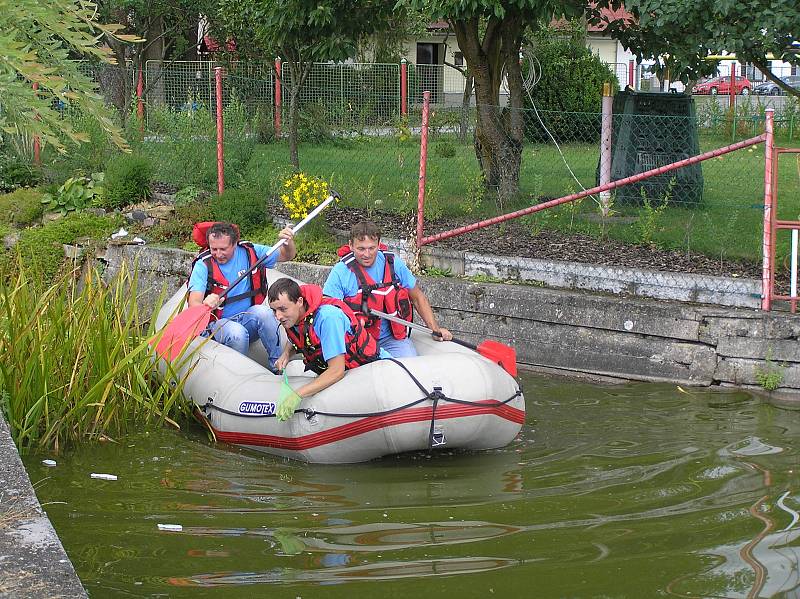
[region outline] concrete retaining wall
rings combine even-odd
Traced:
[[[83,598],[87,596],[61,543],[38,500],[10,434],[8,426],[0,410],[0,505],[0,597],[19,599],[51,597],[68,598]]]
[[[666,381],[680,384],[758,386],[758,373],[773,371],[780,374],[782,391],[800,392],[800,319],[785,313],[765,313],[755,310],[623,297],[576,291],[547,289],[538,286],[472,282],[457,278],[420,278],[442,325],[452,330],[456,336],[473,341],[491,338],[514,345],[521,365],[649,381]],[[122,246],[109,248],[106,257],[112,274],[122,263],[137,260],[143,303],[152,302],[163,284],[172,292],[187,276],[191,255],[181,251]],[[281,264],[281,270],[305,281],[321,283],[330,268],[300,263]],[[699,287],[707,284],[696,277]]]

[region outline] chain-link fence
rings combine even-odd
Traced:
[[[473,104],[462,110],[465,76],[457,70],[408,66],[408,119],[401,118],[400,65],[315,65],[299,94],[298,145],[299,170],[327,179],[341,192],[348,206],[374,216],[378,211],[411,215],[416,208],[419,184],[421,107],[416,101],[426,83],[440,92],[430,114],[425,206],[425,235],[528,207],[597,185],[600,180],[601,114],[494,108],[477,111]],[[764,152],[760,145],[729,153],[643,182],[522,217],[469,236],[441,243],[455,249],[477,249],[528,259],[537,258],[600,263],[611,267],[652,268],[690,273],[716,273],[729,279],[759,277],[764,207]],[[142,136],[132,108],[127,130],[138,151],[151,157],[159,181],[216,189],[216,89],[212,62],[148,64],[144,74],[145,123]],[[280,114],[275,103],[275,64],[225,68],[222,99],[225,134],[225,187],[252,187],[274,198],[283,179],[293,171],[287,140],[291,70],[283,64]],[[668,110],[640,114],[617,111],[612,120],[611,175],[612,181],[763,133],[766,102],[749,96],[731,111],[723,98],[701,98],[692,112],[677,117]],[[776,144],[800,147],[800,105],[792,98],[774,98]],[[781,192],[778,219],[796,219],[800,211],[797,161],[784,159],[777,173]],[[778,238],[778,266],[788,263],[789,235]],[[134,83],[137,75],[129,69],[126,76]]]

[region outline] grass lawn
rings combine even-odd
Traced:
[[[533,233],[543,228],[602,235],[634,243],[651,242],[663,247],[698,252],[722,259],[760,260],[763,210],[763,149],[760,145],[702,162],[703,198],[701,206],[691,207],[677,194],[668,198],[667,207],[659,210],[660,198],[651,198],[651,207],[615,202],[612,207],[617,217],[602,221],[598,202],[590,198],[524,218]],[[475,220],[514,210],[594,186],[598,157],[598,144],[562,144],[560,153],[553,145],[527,144],[523,151],[519,197],[500,207],[482,191],[480,173],[471,140],[461,144],[454,135],[431,135],[426,186],[426,219],[464,217]],[[340,192],[347,203],[369,210],[415,211],[419,176],[419,138],[413,136],[403,140],[389,137],[357,137],[318,144],[301,143],[299,150],[301,171],[326,178]],[[226,184],[235,187],[253,187],[275,197],[281,181],[290,173],[287,143],[260,144],[231,141],[226,144]],[[155,160],[158,178],[181,185],[190,183],[216,187],[216,151],[213,143],[194,140],[190,143],[145,143],[141,149]],[[779,219],[800,219],[800,198],[798,194],[800,168],[795,157],[785,156],[779,163]],[[701,152],[730,144],[730,136],[701,136]],[[779,253],[788,254],[789,234],[781,233],[778,239]],[[566,165],[571,169],[580,184],[571,175]]]

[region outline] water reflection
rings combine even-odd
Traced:
[[[118,446],[93,446],[60,458],[58,468],[46,469],[34,458],[29,460],[30,474],[50,477],[38,488],[43,501],[51,501],[48,511],[91,594],[98,596],[146,595],[193,596],[194,588],[223,589],[227,597],[252,597],[260,583],[294,585],[288,596],[351,597],[349,582],[371,580],[376,595],[457,593],[463,597],[487,597],[492,593],[514,595],[527,588],[538,597],[588,596],[649,597],[667,593],[703,597],[797,595],[798,523],[800,507],[798,465],[799,412],[770,405],[743,393],[681,392],[668,385],[628,385],[601,387],[531,378],[525,384],[529,418],[514,444],[500,451],[404,455],[355,466],[324,466],[303,464],[208,442],[202,437],[167,431],[133,437]],[[92,470],[120,474],[114,484],[88,478]],[[180,531],[158,531],[158,523],[181,525]]]
[[[487,557],[469,557],[463,558],[406,561],[402,562],[383,562],[379,564],[369,564],[313,570],[280,568],[259,572],[240,572],[205,574],[182,578],[177,577],[169,579],[169,583],[176,586],[197,586],[208,587],[228,585],[237,585],[270,584],[292,582],[304,582],[328,584],[349,581],[369,580],[373,581],[448,576],[459,574],[473,574],[506,568],[518,564],[519,560]]]

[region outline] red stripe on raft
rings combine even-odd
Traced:
[[[431,420],[433,413],[432,406],[421,408],[411,408],[384,415],[367,417],[333,428],[296,438],[253,433],[229,432],[213,429],[218,440],[234,444],[270,447],[299,451],[333,443],[379,429],[402,424]],[[467,405],[453,404],[438,406],[436,410],[436,421],[441,420],[482,415],[494,415],[518,424],[524,424],[526,412],[492,400],[488,400]],[[303,416],[297,413],[296,417]]]

